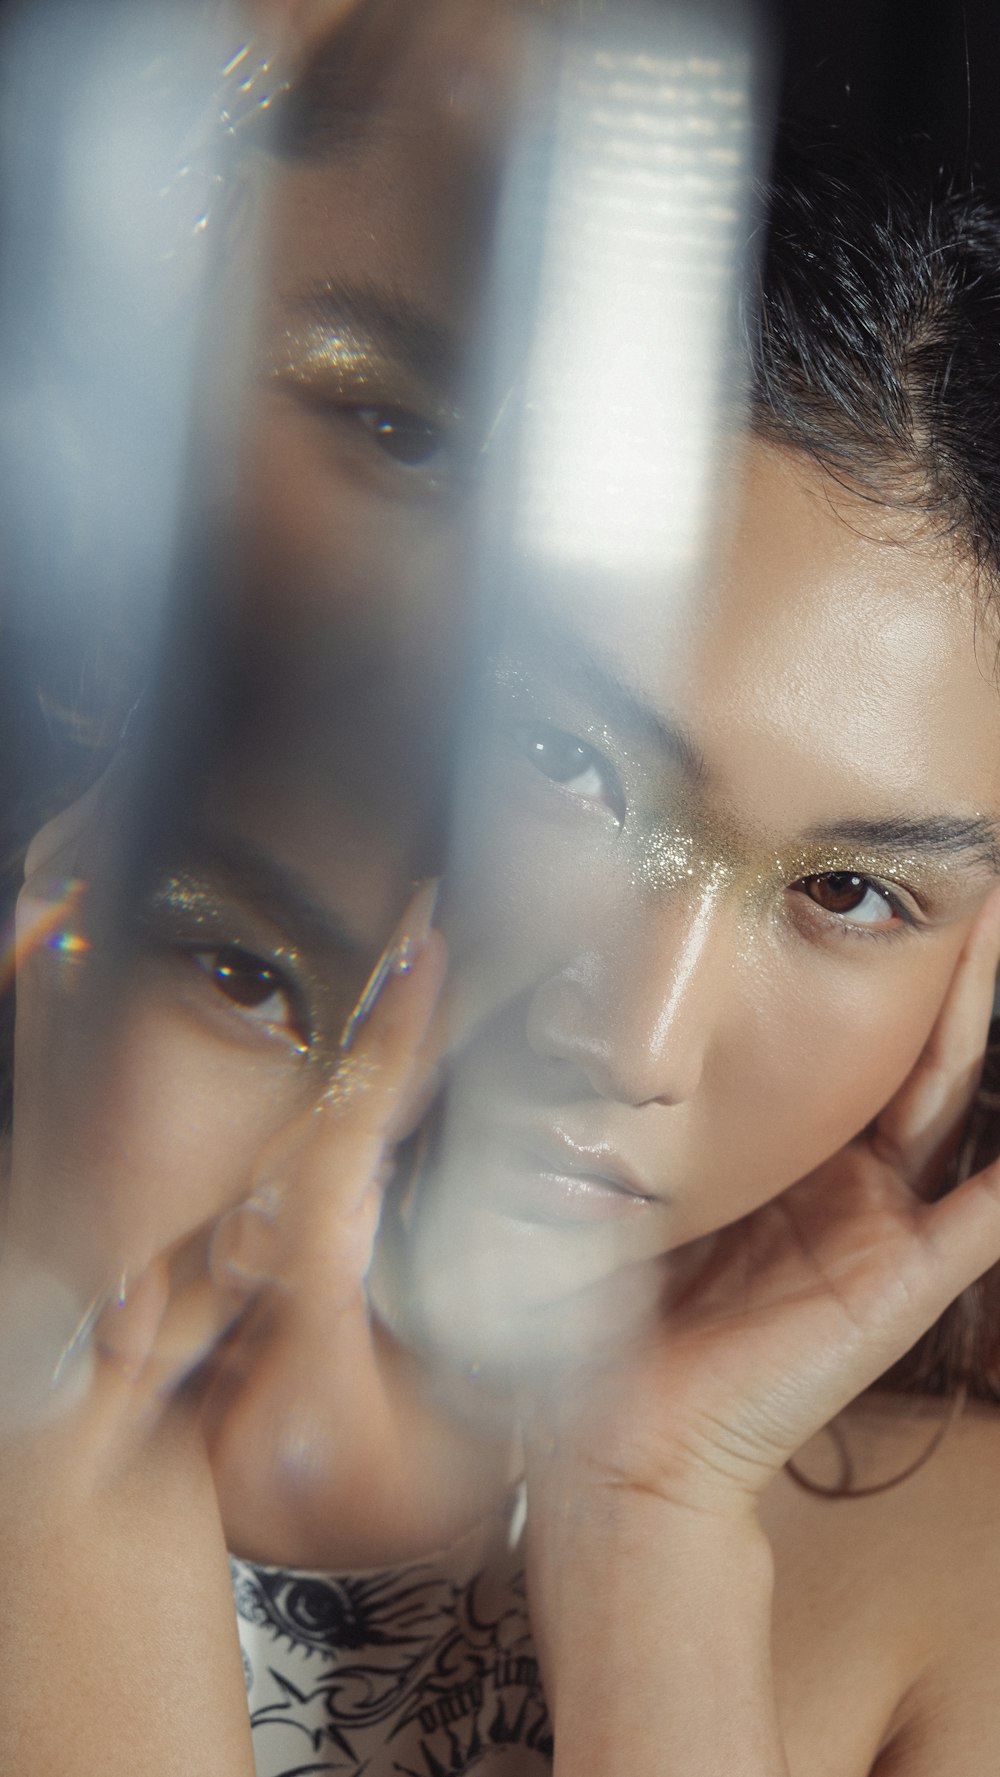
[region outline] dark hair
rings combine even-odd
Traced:
[[[793,136],[781,143],[769,190],[766,242],[747,319],[753,425],[764,437],[812,456],[833,474],[882,504],[905,505],[936,520],[984,575],[984,591],[1000,591],[1000,213],[972,190],[918,188],[832,141],[805,143]]]
[[[931,519],[973,566],[984,605],[1000,609],[1000,212],[974,191],[916,189],[833,142],[807,144],[792,139],[781,146],[768,194],[768,230],[744,324],[750,365],[751,424],[760,437],[809,455],[835,478],[876,502],[910,509]],[[1000,1267],[996,1267],[957,1300],[880,1385],[936,1395],[963,1391],[1000,1402]],[[1000,1154],[1000,1030],[996,1026],[967,1136],[942,1186],[942,1193]]]

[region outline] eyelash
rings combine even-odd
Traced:
[[[232,943],[221,943],[213,945],[181,946],[180,951],[200,972],[213,995],[225,1003],[228,1012],[245,1025],[275,1040],[284,1041],[304,1055],[312,1047],[313,1035],[305,994],[290,972],[273,959]],[[237,995],[228,994],[219,978],[228,974],[237,982],[251,983],[254,976],[267,978],[268,994],[256,1005],[240,1001]],[[288,1015],[281,1020],[253,1016],[255,1012],[276,995],[281,995]]]
[[[345,429],[357,447],[376,458],[379,472],[399,478],[411,491],[434,495],[446,492],[465,470],[458,416],[452,425],[391,400],[381,401],[352,397],[350,391],[333,393],[292,376],[285,383],[297,400],[332,428]],[[408,462],[405,448],[398,452],[391,448],[408,434],[416,442],[417,454]]]
[[[424,470],[430,462],[448,449],[450,438],[448,429],[411,410],[392,405],[374,404],[343,404],[339,410],[367,434],[376,450],[404,471]],[[406,435],[418,434],[416,454],[406,455]],[[397,442],[404,447],[398,452],[392,447]]]
[[[525,757],[532,768],[554,785],[561,794],[579,802],[596,806],[601,803],[611,812],[619,826],[624,822],[626,809],[624,794],[618,776],[610,762],[595,748],[577,735],[543,723],[523,724],[517,732]],[[539,757],[546,746],[556,749],[561,746],[575,750],[580,757],[567,763],[580,766],[574,777],[563,777],[545,770]],[[569,784],[591,772],[596,773],[602,784],[602,793],[598,795],[584,795],[569,788]]]

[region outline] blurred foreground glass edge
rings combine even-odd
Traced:
[[[130,725],[137,759],[125,807],[90,889],[91,929],[117,935],[172,832],[201,795],[219,741],[224,674],[209,611],[235,570],[225,506],[204,498],[207,481],[226,487],[226,454],[240,449],[239,377],[229,371],[251,348],[255,290],[264,271],[251,217],[224,279],[207,221],[234,139],[228,96],[247,74],[243,98],[256,127],[269,101],[235,11],[196,5],[32,4],[11,8],[0,37],[4,99],[0,168],[0,490],[4,649],[21,684],[37,684],[49,733],[73,733],[94,636],[113,634],[146,687]],[[469,380],[489,389],[495,415],[483,455],[471,573],[492,640],[502,631],[511,587],[544,607],[551,576],[660,583],[681,599],[697,584],[720,434],[740,413],[735,311],[754,225],[752,185],[764,151],[768,56],[756,19],[736,7],[599,16],[558,36],[543,119],[509,145],[483,333],[470,354]],[[490,1365],[517,1367],[525,1358],[520,1306],[457,1262],[445,1231],[431,1232],[415,1260],[379,1270],[375,1305],[403,1337],[475,1368],[488,1338]],[[68,1054],[94,1037],[87,1019],[58,1035]],[[22,783],[7,786],[16,826],[28,799]],[[94,1071],[67,1065],[81,1095],[93,1092]],[[461,795],[453,819],[456,849],[466,846]],[[62,1108],[69,1129],[80,1110],[71,1090]]]

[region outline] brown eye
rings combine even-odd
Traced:
[[[355,418],[371,436],[377,447],[394,461],[406,467],[420,467],[429,463],[443,448],[445,441],[445,429],[408,410],[390,407],[358,407],[353,410]]]
[[[226,997],[242,1007],[256,1009],[281,992],[284,985],[276,971],[261,960],[232,946],[220,950],[195,954],[198,964]]]
[[[892,923],[898,911],[887,894],[878,888],[867,878],[848,872],[833,872],[804,878],[794,887],[828,913],[841,916],[855,924],[870,926]]]
[[[252,1022],[288,1033],[303,1043],[303,1021],[295,991],[282,972],[260,957],[233,945],[216,949],[193,951],[193,959],[198,967],[209,979],[213,987]]]

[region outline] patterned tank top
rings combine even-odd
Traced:
[[[232,1566],[258,1777],[312,1777],[333,1773],[393,1777],[549,1777],[552,1737],[528,1623],[522,1555],[504,1520],[493,1519],[442,1555],[404,1567],[343,1576],[266,1567],[234,1559]]]

